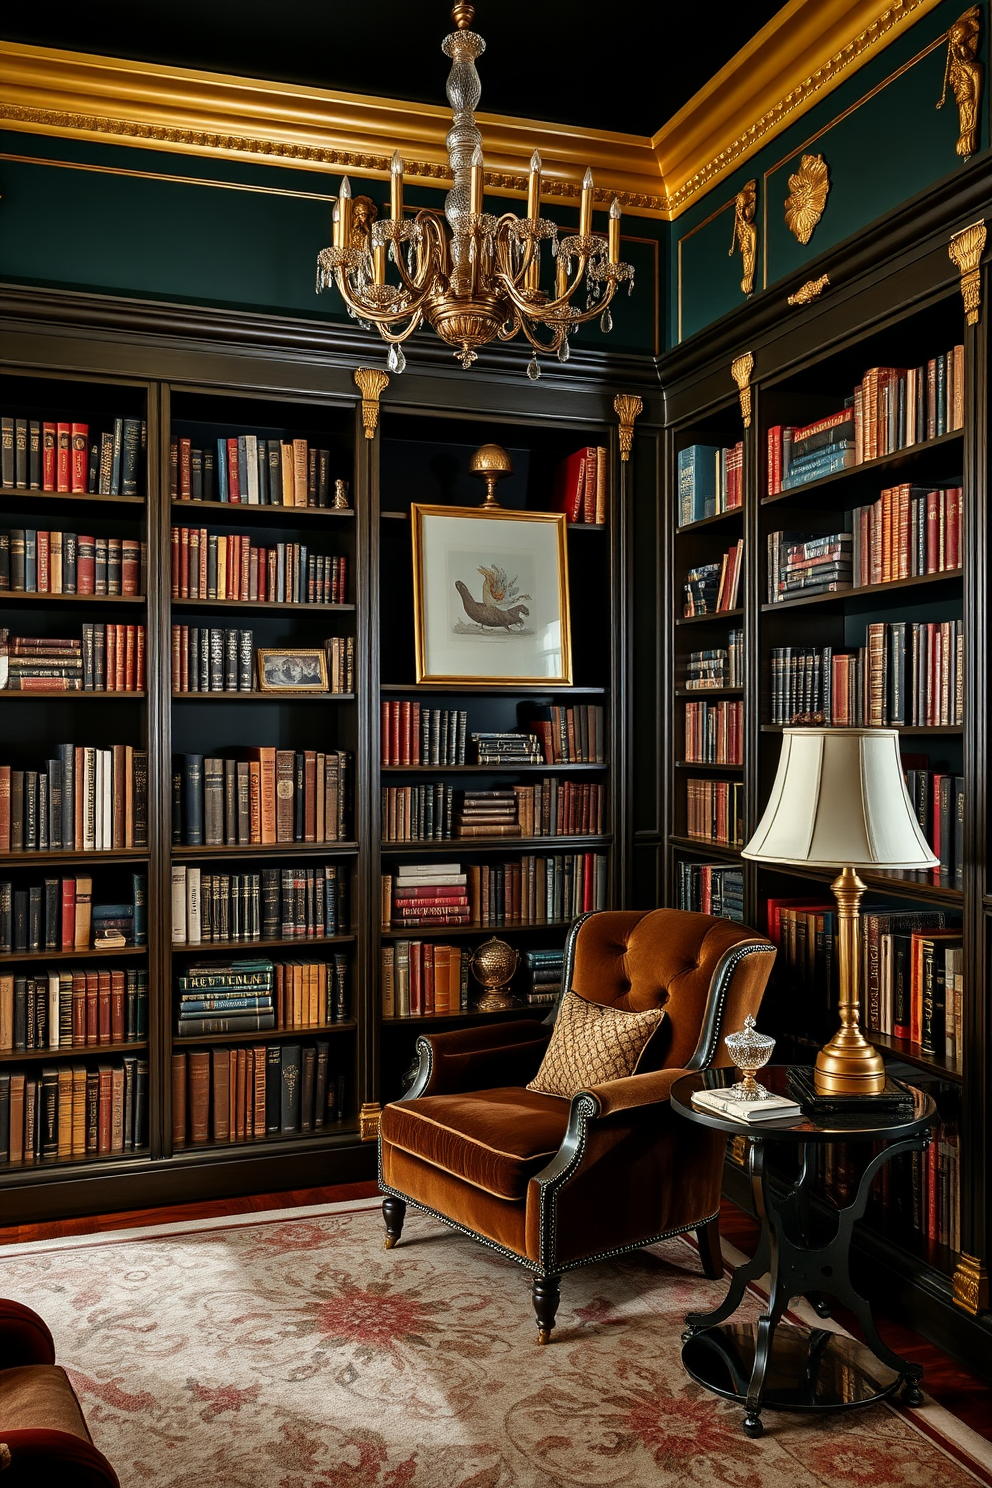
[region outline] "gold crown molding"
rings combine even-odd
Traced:
[[[0,41],[0,118],[11,129],[263,162],[312,170],[351,170],[386,180],[393,149],[400,146],[408,178],[440,183],[450,180],[444,139],[451,120],[445,108]],[[616,195],[625,211],[671,221],[726,175],[937,5],[934,0],[789,0],[782,10],[653,137],[485,114],[476,116],[486,138],[487,186],[514,196],[526,194],[527,178],[520,168],[536,146],[543,158],[542,197],[577,201],[586,165],[595,171],[597,201],[605,205]]]

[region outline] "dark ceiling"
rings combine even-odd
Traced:
[[[37,8],[10,4],[1,27],[6,40],[443,105],[448,62],[440,52],[440,41],[452,27],[449,7],[439,0],[244,0],[168,0],[168,4],[129,0],[48,0]],[[481,111],[645,135],[653,134],[778,11],[781,0],[711,0],[704,6],[679,0],[613,7],[601,0],[539,5],[515,0],[481,0],[473,24],[488,42],[479,66],[482,88]]]

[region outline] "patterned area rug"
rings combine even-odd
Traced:
[[[992,1483],[990,1447],[934,1404],[910,1413],[883,1405],[829,1419],[767,1414],[764,1438],[751,1442],[741,1434],[741,1408],[714,1398],[685,1377],[678,1354],[684,1312],[716,1305],[726,1285],[703,1280],[695,1250],[681,1239],[567,1276],[553,1345],[537,1347],[525,1273],[486,1249],[411,1211],[400,1247],[386,1253],[375,1201],[4,1248],[0,1253],[0,1294],[33,1306],[47,1320],[83,1404],[95,1440],[118,1470],[124,1488],[547,1488],[951,1488]]]

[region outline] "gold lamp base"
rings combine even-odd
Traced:
[[[860,1027],[860,901],[866,887],[852,868],[846,867],[831,886],[838,904],[839,998],[840,1029],[820,1051],[815,1062],[815,1085],[818,1094],[866,1096],[880,1094],[885,1087],[886,1075],[882,1057],[865,1038]]]

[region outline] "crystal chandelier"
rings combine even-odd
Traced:
[[[486,47],[483,38],[469,28],[475,8],[460,0],[451,12],[457,29],[443,40],[442,49],[452,62],[446,90],[454,120],[445,140],[454,183],[445,200],[446,231],[438,213],[425,210],[403,217],[403,163],[398,150],[391,163],[390,217],[380,221],[369,197],[352,198],[349,180],[344,177],[334,212],[333,244],[318,254],[317,292],[336,284],[352,317],[369,330],[376,326],[389,347],[387,366],[398,373],[406,366],[402,345],[426,319],[466,369],[477,359],[477,349],[496,339],[509,341],[521,331],[534,350],[526,371],[532,380],[540,376],[537,352],[554,352],[563,363],[569,356],[568,338],[580,324],[598,315],[604,332],[613,328],[609,305],[621,280],[633,289],[634,268],[619,261],[620,206],[616,198],[610,206],[608,234],[592,232],[594,182],[590,169],[583,177],[578,234],[558,238],[558,225],[540,216],[541,160],[536,150],[531,158],[526,217],[485,213],[482,138],[473,115],[482,91],[475,63]],[[547,241],[554,264],[554,291],[541,288],[542,246]],[[395,266],[398,283],[387,283],[387,258]],[[585,308],[571,303],[584,285]]]

